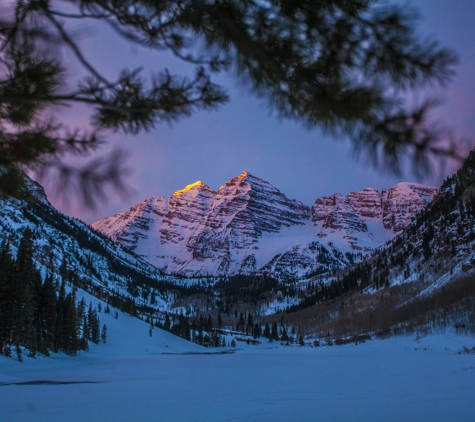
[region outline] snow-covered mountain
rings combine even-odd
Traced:
[[[415,215],[426,206],[436,192],[436,188],[412,183],[401,183],[381,192],[369,188],[343,196],[339,194],[318,198],[311,208],[296,200],[291,200],[269,183],[244,171],[240,176],[234,177],[215,192],[200,181],[175,192],[168,201],[165,197],[149,198],[125,212],[98,221],[91,226],[168,273],[189,276],[247,274],[257,272],[265,272],[281,276],[300,276],[344,267],[363,257],[366,253],[389,240],[404,229]]]
[[[177,279],[164,275],[155,267],[135,254],[122,248],[112,241],[96,232],[84,223],[69,217],[59,212],[50,204],[42,187],[26,176],[25,190],[15,197],[0,196],[0,243],[6,240],[15,255],[21,238],[27,228],[32,231],[35,264],[41,271],[44,278],[49,273],[58,274],[61,268],[74,273],[81,279],[85,287],[96,294],[115,296],[125,299],[134,299],[137,305],[151,306],[166,310],[180,292],[186,290]]]

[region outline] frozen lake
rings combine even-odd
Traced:
[[[454,354],[460,345],[473,346],[474,340],[462,337],[430,336],[417,343],[411,339],[373,341],[366,344],[324,348],[306,348],[248,349],[225,355],[165,355],[155,354],[104,356],[93,352],[74,358],[63,356],[46,359],[27,359],[21,364],[4,357],[0,358],[1,383],[21,383],[43,380],[72,383],[68,384],[4,384],[0,387],[0,420],[43,421],[240,421],[288,420],[419,421],[473,421],[475,408],[475,356]]]
[[[464,347],[475,347],[475,338],[446,334],[432,335],[416,341],[413,337],[370,341],[364,344],[327,347],[289,347],[266,343],[256,346],[238,342],[238,350],[232,354],[203,354],[217,349],[206,349],[156,329],[150,338],[147,324],[123,314],[116,320],[110,315],[101,314],[101,321],[108,325],[108,340],[106,345],[92,345],[89,352],[73,357],[62,354],[25,360],[21,363],[0,355],[0,420],[36,421],[242,421],[402,421],[473,421],[475,417],[475,354],[457,354]]]

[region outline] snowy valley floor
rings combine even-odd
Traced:
[[[72,357],[61,354],[46,358],[26,359],[22,363],[0,355],[0,420],[39,421],[292,421],[473,421],[475,417],[475,354],[456,354],[464,347],[475,347],[475,338],[445,334],[433,335],[416,340],[412,337],[370,341],[363,344],[315,348],[307,347],[287,347],[265,343],[255,346],[237,343],[241,349],[231,354],[199,354],[221,349],[205,349],[156,329],[150,339],[147,324],[123,314],[116,320],[103,313],[100,320],[108,325],[108,344],[99,346],[93,345],[89,352]]]

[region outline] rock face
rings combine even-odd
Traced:
[[[350,199],[340,194],[335,194],[330,197],[324,197],[318,198],[312,208],[312,221],[316,224],[321,223],[321,227],[325,229],[332,229],[339,230],[346,229],[358,231],[367,231],[366,225],[352,205]]]
[[[166,272],[189,276],[247,274],[257,272],[265,272],[292,277],[321,272],[343,267],[363,257],[366,252],[388,240],[408,225],[412,217],[425,206],[437,189],[417,184],[402,183],[382,192],[369,188],[343,196],[339,194],[318,198],[311,209],[297,200],[291,200],[269,183],[244,171],[240,176],[234,177],[215,192],[200,181],[175,192],[169,200],[162,197],[148,199],[125,212],[96,222],[92,226],[118,243],[134,251]]]
[[[312,223],[320,229],[318,237],[327,237],[328,231],[339,231],[346,230],[348,235],[347,239],[354,249],[365,249],[366,247],[363,241],[366,236],[374,237],[377,231],[388,240],[407,226],[415,215],[426,206],[436,193],[436,188],[410,183],[399,183],[389,190],[383,189],[381,193],[374,189],[367,188],[359,192],[352,192],[345,196],[338,194],[328,197],[318,198],[312,208]]]
[[[124,212],[111,217],[107,217],[92,225],[94,229],[107,235],[112,240],[133,251],[138,247],[139,240],[148,238],[147,234],[154,220],[154,216],[159,218],[165,216],[168,210],[168,202],[165,197],[149,198],[144,201],[132,207],[128,212]]]
[[[236,256],[255,245],[264,233],[279,233],[281,229],[298,225],[305,225],[310,215],[310,209],[298,201],[289,199],[269,183],[245,172],[239,176],[233,178],[219,189],[206,216],[201,222],[187,243],[187,247],[192,251],[193,259],[201,262],[211,259],[220,263],[214,269],[213,273],[223,274],[236,273],[240,267],[254,269],[254,260],[248,255],[242,259]]]
[[[175,192],[168,202],[168,212],[163,215],[160,231],[160,240],[163,245],[169,242],[177,244],[189,239],[190,233],[194,233],[199,223],[206,215],[216,195],[214,191],[200,181],[195,183],[187,186],[183,189]]]
[[[383,212],[383,223],[385,228],[390,229],[396,232],[401,232],[409,224],[416,213],[425,207],[426,203],[432,199],[438,189],[418,184],[406,183],[399,183],[388,190],[383,190],[381,195]]]

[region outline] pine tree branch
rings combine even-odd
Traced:
[[[69,46],[81,64],[93,75],[103,83],[107,86],[111,87],[112,86],[108,80],[104,77],[86,60],[78,46],[72,40],[64,29],[62,25],[48,12],[50,11],[45,11],[46,16],[51,23],[55,26],[64,42]]]

